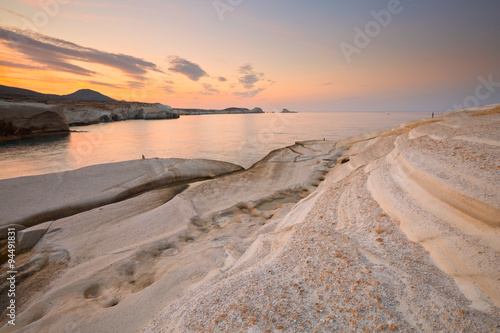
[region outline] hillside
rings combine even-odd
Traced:
[[[60,96],[64,98],[75,100],[90,101],[115,101],[115,100],[96,91],[95,91],[88,89],[81,89],[71,94],[65,95]]]
[[[26,89],[1,85],[0,86],[0,98],[10,97],[15,96],[28,96],[38,98],[48,98],[52,99],[55,98],[75,100],[82,101],[115,101],[115,100],[96,91],[88,89],[82,89],[70,94],[64,95],[46,94]]]

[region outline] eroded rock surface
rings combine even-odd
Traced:
[[[55,332],[71,328],[90,332],[115,330],[136,331],[143,328],[166,307],[187,292],[229,270],[259,235],[273,232],[277,225],[296,203],[306,197],[318,186],[340,155],[330,141],[301,143],[275,151],[248,170],[192,184],[182,192],[172,197],[168,192],[171,188],[161,188],[118,202],[54,221],[38,244],[30,251],[22,255],[20,270],[33,272],[32,266],[37,266],[37,273],[28,275],[19,285],[19,293],[34,295],[20,308],[16,328],[31,331],[49,330]],[[35,287],[28,282],[44,276],[55,277],[50,283],[40,283]],[[81,191],[85,190],[85,178],[77,177],[83,181]],[[178,165],[178,170],[186,170],[188,161],[185,166]],[[55,265],[42,265],[50,259]],[[13,328],[5,327],[1,331],[9,331]]]
[[[39,332],[43,331],[118,332],[126,331],[161,332],[273,332],[390,331],[413,332],[494,332],[498,330],[500,277],[499,181],[500,109],[499,105],[451,113],[439,118],[409,123],[388,131],[367,133],[338,142],[308,141],[274,151],[250,169],[191,184],[183,192],[168,188],[158,188],[127,199],[54,221],[37,245],[19,258],[20,300],[16,327],[3,326],[0,332]]]
[[[64,134],[69,133],[69,128],[64,116],[62,107],[55,105],[49,105],[38,103],[16,103],[0,101],[0,140],[53,134]]]
[[[242,170],[243,168],[231,163],[210,160],[160,159],[146,159],[91,166],[72,171],[41,175],[0,180],[0,201],[2,205],[0,209],[0,227],[5,227],[11,225],[20,225],[28,227],[47,221],[67,216],[126,199],[130,197],[152,189],[173,184],[214,177],[224,174]]]

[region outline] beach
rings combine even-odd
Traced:
[[[0,228],[6,234],[10,227],[17,231],[16,280],[16,326],[9,325],[6,311],[9,269],[5,264],[0,271],[2,316],[0,332],[315,332],[345,331],[456,332],[498,332],[500,320],[500,152],[500,104],[449,112],[434,118],[406,123],[392,129],[369,132],[340,140],[302,141],[274,151],[248,169],[221,161],[182,159],[148,159],[92,166],[66,172],[0,180],[1,217]]]

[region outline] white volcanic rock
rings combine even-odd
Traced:
[[[64,107],[64,113],[70,126],[85,125],[94,124],[102,122],[107,122],[134,119],[171,119],[178,118],[178,113],[171,108],[170,106],[157,103],[158,104],[137,105],[132,103],[128,106],[115,107],[111,110],[102,110],[94,107],[86,106],[76,106],[68,105]]]
[[[327,141],[307,141],[274,151],[250,169],[190,185],[182,193],[176,188],[158,188],[124,200],[54,221],[35,247],[20,258],[16,326],[4,326],[0,332],[124,332],[246,332],[416,331],[420,332],[495,331],[498,324],[499,238],[499,144],[500,105],[487,109],[459,112],[439,118],[406,124],[391,130],[368,133],[335,143]],[[79,186],[85,191],[87,178],[80,178]],[[6,267],[0,271],[0,281],[6,281]]]
[[[0,140],[12,138],[51,134],[69,133],[69,129],[67,124],[61,107],[56,105],[48,105],[39,103],[13,102],[0,101]]]
[[[45,235],[27,256],[23,271],[32,271],[37,266],[38,272],[30,278],[34,280],[43,276],[57,276],[50,287],[40,283],[30,288],[29,282],[19,282],[19,294],[30,295],[45,287],[42,297],[26,301],[26,306],[20,308],[15,329],[30,331],[48,330],[52,332],[79,330],[83,332],[120,331],[138,331],[165,307],[194,286],[229,269],[251,243],[262,233],[270,232],[290,209],[318,185],[340,154],[332,149],[333,142],[322,141],[303,143],[277,150],[248,170],[193,184],[188,189],[173,198],[169,187],[149,191],[135,197],[54,221]],[[55,201],[74,196],[77,192],[90,194],[97,193],[96,189],[108,189],[110,185],[127,183],[132,177],[120,179],[125,170],[114,168],[114,173],[84,170],[69,172],[65,177],[72,185],[60,184],[74,190],[75,194],[56,193]],[[177,164],[175,170],[185,173],[190,170],[200,170],[199,161],[184,161]],[[57,250],[58,265],[49,265],[39,269],[39,255],[49,256]],[[147,160],[135,162],[147,164],[155,176],[159,170],[173,170],[173,167],[163,167],[159,160],[150,166]],[[31,183],[19,178],[22,187]],[[6,326],[1,331],[12,330]]]
[[[39,240],[43,237],[49,228],[53,221],[48,222],[42,223],[29,228],[24,229],[20,231],[17,231],[17,246],[16,250],[21,251],[25,250],[30,249],[37,244]]]
[[[144,108],[143,119],[169,119],[178,118],[178,113],[171,108],[170,106],[160,104],[156,104],[153,106]]]
[[[105,121],[111,121],[111,117],[112,115],[111,111],[105,111],[97,109],[86,107],[68,106],[64,106],[64,114],[69,125],[69,126],[82,125],[86,125],[99,123]]]
[[[91,166],[72,171],[42,175],[0,180],[0,226],[18,224],[27,227],[50,220],[70,215],[124,199],[150,189],[175,183],[210,177],[241,170],[241,167],[230,163],[207,160],[159,159],[148,159]]]
[[[338,145],[346,148],[345,157],[329,174],[316,191],[296,205],[272,233],[262,234],[226,272],[194,289],[164,310],[143,332],[246,331],[380,331],[419,331],[423,332],[494,331],[498,327],[500,263],[500,186],[498,175],[500,136],[500,104],[486,108],[454,112],[437,119],[409,123],[389,131],[372,132],[344,140]]]

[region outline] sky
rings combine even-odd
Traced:
[[[500,19],[500,0],[440,0],[355,0],[351,1],[317,0],[22,0],[1,0],[0,5],[0,84],[55,94],[68,94],[80,89],[93,89],[118,100],[153,102],[188,108],[262,107],[266,111],[280,111],[284,108],[299,111],[445,111],[462,107],[500,103]]]

